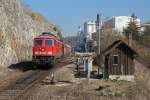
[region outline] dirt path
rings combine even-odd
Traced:
[[[53,85],[49,84],[40,84],[37,86],[39,87],[32,91],[33,94],[29,97],[28,96],[27,100],[101,100],[107,100],[114,98],[114,100],[121,100],[121,98],[125,95],[125,91],[128,87],[133,85],[133,83],[131,82],[122,81],[116,82],[118,81],[102,80],[92,79],[88,80],[84,78],[85,79],[79,78],[75,78],[74,74],[75,65],[73,64],[69,64],[65,66],[63,66],[54,73],[54,74],[57,81],[56,84]],[[110,98],[108,99],[108,97],[112,97]]]

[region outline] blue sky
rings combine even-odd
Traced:
[[[33,11],[40,13],[43,15],[51,22],[58,25],[62,31],[64,36],[76,35],[78,25],[79,26],[83,26],[83,23],[88,20],[95,20],[96,18],[96,14],[98,13],[102,13],[102,15],[103,21],[106,17],[117,16],[122,15],[129,16],[133,13],[134,13],[143,21],[149,21],[150,19],[150,8],[149,3],[150,5],[150,0],[21,0],[23,4]]]

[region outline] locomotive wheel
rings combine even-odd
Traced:
[[[42,66],[41,69],[43,70],[47,70],[51,67],[48,65],[44,65],[46,66]]]
[[[55,66],[56,66],[56,59],[55,57],[52,65]]]
[[[37,64],[36,67],[37,69],[41,69],[41,65]]]
[[[34,62],[32,66],[34,70],[37,69],[39,69],[39,65],[38,64]]]

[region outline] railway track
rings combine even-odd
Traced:
[[[49,70],[36,70],[34,71],[29,75],[24,78],[17,80],[13,85],[12,83],[9,87],[8,85],[7,88],[1,91],[0,92],[0,100],[26,100],[26,99],[31,92],[33,91],[30,91],[34,88],[38,88],[39,83],[47,76],[48,76],[53,73],[56,69],[60,68],[65,65],[69,64],[72,60],[70,59],[68,59],[63,61],[57,65],[55,66],[57,67],[52,68]]]
[[[51,71],[49,70],[43,70],[45,71],[40,70],[36,70],[35,72],[34,70],[32,74],[28,76],[23,79],[16,81],[16,83],[11,85],[12,86],[8,86],[5,90],[0,92],[0,100],[20,100],[24,98],[24,97],[23,95],[27,92],[33,87],[37,85],[35,84],[37,84],[44,78],[48,75],[49,75]]]

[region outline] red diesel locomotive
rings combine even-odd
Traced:
[[[68,45],[60,41],[58,37],[50,33],[43,33],[42,35],[38,36],[35,38],[34,39],[33,55],[32,57],[33,61],[34,62],[39,66],[47,65],[51,65],[51,64],[53,65],[59,60],[66,55],[69,55],[67,54],[71,53],[71,47]]]

